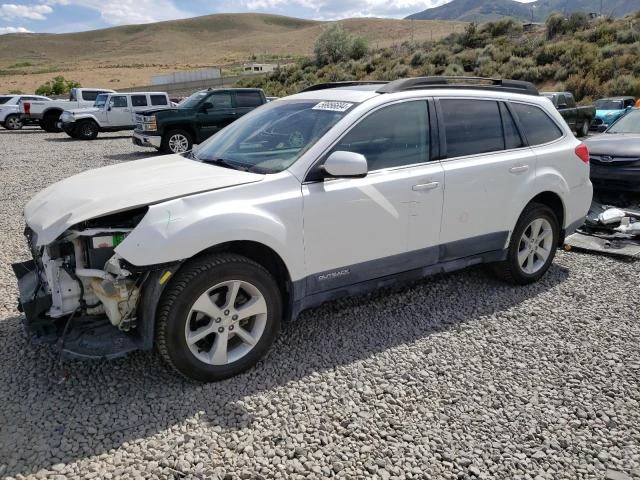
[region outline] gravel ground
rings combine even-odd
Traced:
[[[584,254],[560,252],[554,266],[540,284],[516,288],[499,283],[478,269],[432,278],[404,288],[337,302],[306,312],[295,324],[287,326],[268,357],[249,373],[217,384],[202,385],[184,381],[168,372],[156,354],[140,353],[117,361],[58,364],[51,348],[28,345],[15,304],[16,288],[9,263],[28,257],[22,235],[21,207],[35,192],[50,183],[87,168],[145,157],[150,153],[132,145],[128,136],[111,134],[92,142],[66,140],[66,136],[26,130],[17,133],[0,130],[0,232],[3,246],[0,261],[0,476],[19,478],[381,478],[477,478],[523,479],[640,478],[640,294],[637,264]]]

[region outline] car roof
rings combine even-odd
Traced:
[[[104,92],[107,94],[129,95],[145,95],[149,94],[160,95],[169,95],[165,92],[155,91],[142,91],[138,92]]]

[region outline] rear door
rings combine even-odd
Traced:
[[[134,95],[131,95],[131,125],[135,125],[135,117],[136,113],[147,110],[149,105],[149,99],[147,94],[138,94]]]
[[[209,95],[203,103],[196,114],[196,121],[199,133],[199,142],[209,137],[235,120],[236,114],[233,104],[233,97],[231,92],[227,91],[217,91]],[[212,107],[204,108],[204,103],[210,103]]]
[[[446,261],[487,252],[504,249],[511,228],[511,220],[514,211],[520,208],[536,173],[536,161],[531,149],[526,146],[509,109],[504,103],[491,99],[465,99],[445,98],[439,100],[439,125],[444,133],[444,149],[442,162],[446,184],[441,232],[442,260]]]
[[[126,95],[112,95],[109,100],[109,104],[107,108],[107,121],[109,127],[117,127],[132,126],[133,124],[132,112],[130,102],[130,97]]]

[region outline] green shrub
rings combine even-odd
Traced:
[[[427,61],[427,57],[424,53],[420,52],[416,52],[412,57],[410,62],[411,66],[416,67],[418,67],[422,65]]]
[[[616,32],[616,42],[623,44],[631,44],[637,42],[640,37],[637,33],[630,29]]]
[[[631,75],[621,75],[614,78],[605,84],[606,94],[611,96],[616,95],[626,95],[640,97],[640,80]]]
[[[483,25],[482,31],[487,33],[493,38],[508,35],[518,35],[522,33],[523,29],[521,23],[509,18],[503,19],[493,22],[488,22]]]
[[[585,30],[589,25],[589,20],[587,14],[583,12],[575,12],[570,15],[567,21],[566,26],[566,31],[574,33],[581,30]]]
[[[35,94],[40,95],[48,96],[59,95],[63,95],[68,93],[73,88],[77,88],[81,86],[78,82],[71,80],[67,80],[62,76],[56,76],[51,80],[41,85],[36,89]]]
[[[567,25],[568,21],[564,15],[558,13],[554,13],[547,18],[546,22],[547,38],[551,40],[557,36],[563,34],[567,32]]]
[[[361,59],[368,53],[369,49],[368,44],[365,39],[360,37],[356,37],[352,42],[349,55],[351,59],[357,60]]]

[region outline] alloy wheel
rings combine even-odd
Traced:
[[[168,141],[170,151],[174,153],[182,153],[188,151],[189,141],[185,135],[178,133],[172,135],[169,139],[169,143]]]
[[[525,229],[519,243],[517,258],[522,271],[528,274],[534,274],[543,268],[552,251],[553,233],[552,227],[549,221],[544,218],[539,218],[532,221]]]
[[[188,314],[185,327],[185,337],[188,348],[194,356],[204,363],[212,365],[225,365],[235,362],[250,352],[263,335],[267,322],[267,303],[259,289],[250,283],[242,280],[231,280],[217,284],[203,293],[193,304]]]
[[[20,120],[17,116],[13,115],[6,119],[5,124],[9,130],[16,130],[21,128],[22,124]]]

